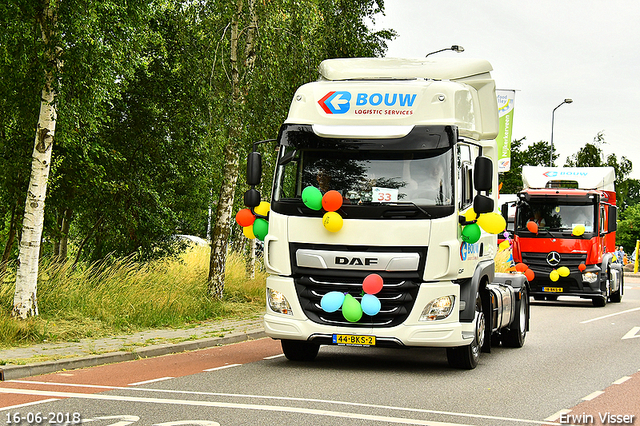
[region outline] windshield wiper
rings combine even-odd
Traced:
[[[393,202],[372,202],[372,204],[378,204],[386,206],[400,206],[405,205],[413,207],[422,213],[428,218],[432,218],[432,215],[424,209],[411,201],[397,201]],[[393,211],[389,216],[397,216],[403,212],[397,211]],[[387,216],[385,211],[385,214],[382,216]]]

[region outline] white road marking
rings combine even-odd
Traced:
[[[90,394],[6,388],[0,388],[0,393],[11,393],[48,396],[56,396],[60,398],[69,398],[73,397],[87,399],[110,400],[197,406],[197,405],[224,408],[231,408],[286,412],[362,419],[376,421],[434,426],[468,426],[460,423],[445,423],[395,417],[375,416],[353,413],[309,409],[294,407],[251,404],[225,403],[210,401],[199,401],[137,397],[129,397],[101,394]],[[203,392],[167,390],[163,389],[138,388],[46,382],[12,380],[6,382],[24,383],[71,387],[99,388],[107,390],[135,390],[143,392],[149,392],[206,396],[218,396],[248,398],[255,398],[304,402],[323,403],[327,404],[370,408],[426,414],[435,414],[480,419],[496,420],[543,425],[551,425],[556,426],[560,423],[545,421],[521,419],[474,414],[389,406],[361,403],[315,399],[271,396],[238,394]]]
[[[571,412],[573,410],[568,409],[565,409],[561,410],[551,416],[550,416],[543,420],[554,422],[558,420],[563,414],[567,414]]]
[[[280,355],[276,355],[263,358],[265,360],[269,360],[278,358],[283,357],[284,357],[284,354],[278,354]]]
[[[229,364],[223,366],[212,368],[203,370],[203,371],[208,372],[220,370],[232,367],[240,366],[243,364]]]
[[[53,399],[49,399],[32,402],[20,404],[12,406],[4,407],[0,407],[0,410],[14,410],[20,408],[38,404],[56,401],[60,400],[57,398],[51,398]]]
[[[161,378],[151,379],[149,380],[132,383],[128,384],[128,386],[134,386],[152,383],[166,380],[174,378],[172,377],[163,377]]]
[[[601,395],[604,394],[604,391],[596,391],[582,398],[582,400],[587,401],[588,401],[592,400]]]
[[[633,327],[631,330],[622,337],[622,340],[634,338],[640,338],[640,335],[638,335],[639,330],[640,332],[640,327]]]
[[[613,382],[613,384],[621,384],[632,378],[629,376],[623,376],[623,377]]]
[[[636,311],[640,310],[640,307],[636,308],[635,308],[615,313],[595,318],[588,320],[582,321],[581,324],[584,324],[611,317],[619,315]]]

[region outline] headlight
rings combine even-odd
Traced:
[[[267,288],[267,297],[268,305],[272,311],[283,314],[289,315],[293,314],[290,306],[285,296],[281,293],[277,291]]]
[[[592,283],[596,282],[598,278],[598,274],[593,272],[586,272],[582,274],[582,280],[585,282]]]
[[[451,295],[437,298],[433,300],[424,308],[420,317],[418,321],[428,321],[441,320],[446,318],[450,315],[453,310],[455,300],[455,296]]]

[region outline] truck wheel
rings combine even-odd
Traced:
[[[313,361],[316,357],[318,353],[320,345],[312,343],[312,342],[296,340],[281,340],[281,346],[284,354],[287,359],[293,361]]]
[[[624,275],[623,272],[620,276],[620,281],[618,290],[610,295],[610,301],[613,303],[620,303],[622,298],[624,283]]]
[[[478,294],[476,298],[475,323],[476,324],[475,329],[474,338],[470,345],[455,347],[451,348],[447,348],[447,356],[448,362],[451,367],[463,369],[473,369],[477,366],[481,350],[484,343],[485,337],[486,319],[484,315],[480,295]]]
[[[514,318],[509,330],[502,333],[503,337],[502,342],[504,346],[515,348],[521,348],[524,344],[528,327],[529,313],[529,299],[526,287],[521,288],[521,299]]]

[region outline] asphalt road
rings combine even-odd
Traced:
[[[81,419],[90,425],[298,425],[379,425],[383,424],[460,425],[602,424],[598,416],[608,412],[623,425],[625,416],[640,425],[640,413],[640,283],[627,279],[622,303],[593,308],[590,301],[568,298],[553,302],[532,302],[531,328],[525,346],[519,349],[494,348],[491,354],[483,354],[478,367],[470,371],[454,370],[448,367],[444,350],[432,349],[399,350],[366,348],[322,347],[315,363],[288,362],[282,355],[278,342],[266,339],[180,354],[28,378],[0,383],[0,422],[13,425],[18,417],[26,417],[19,424],[58,424]]]

